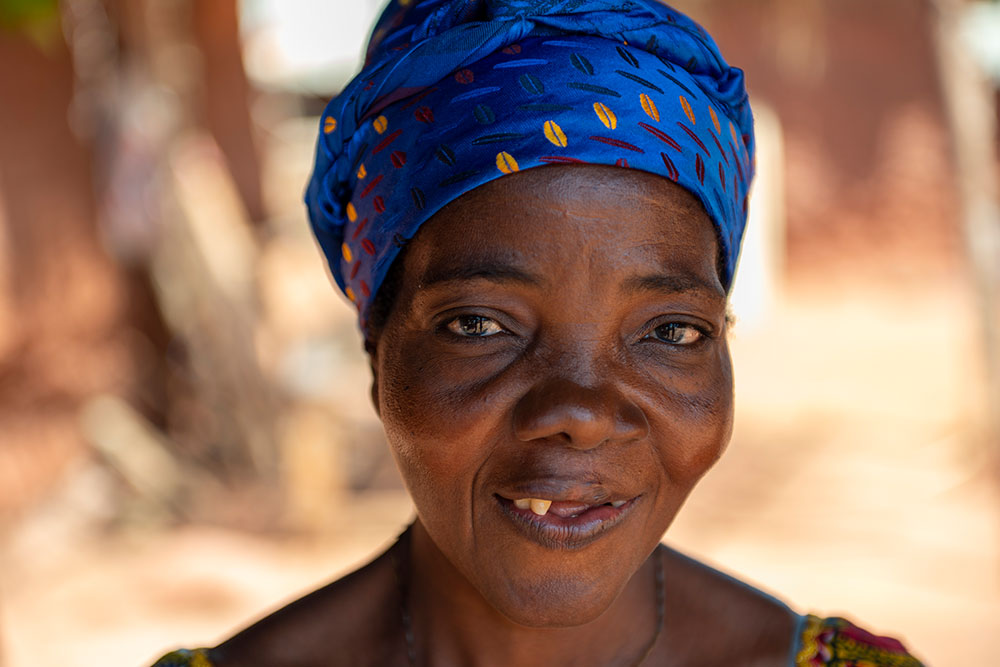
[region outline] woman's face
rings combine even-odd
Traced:
[[[712,224],[699,203],[687,192],[660,176],[612,167],[558,166],[533,169],[493,181],[454,201],[424,225],[407,250],[398,296],[374,350],[375,398],[391,446],[422,523],[438,548],[492,606],[517,623],[535,626],[567,626],[590,622],[608,608],[657,544],[696,482],[722,454],[732,429],[732,375],[726,337],[726,296],[717,271],[717,244]]]

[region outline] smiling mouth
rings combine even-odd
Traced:
[[[537,498],[523,498],[511,499],[495,495],[500,510],[522,534],[544,547],[554,549],[577,549],[589,545],[617,526],[629,515],[642,496],[593,505],[571,500],[560,501]]]

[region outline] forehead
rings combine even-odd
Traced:
[[[644,172],[614,167],[583,165],[559,165],[528,170],[493,181],[456,199],[430,219],[418,233],[407,252],[404,280],[413,287],[450,278],[457,279],[486,267],[512,267],[528,271],[541,282],[573,283],[586,279],[604,279],[619,274],[658,272],[690,277],[724,293],[718,274],[718,246],[715,229],[700,203],[690,193],[665,178]],[[580,275],[582,264],[587,275]]]

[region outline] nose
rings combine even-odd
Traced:
[[[574,448],[583,450],[595,448],[606,442],[642,439],[648,434],[649,426],[644,412],[618,388],[606,383],[595,386],[584,386],[568,378],[554,378],[536,385],[519,400],[514,409],[514,429],[516,437],[525,443],[535,440],[557,439]]]

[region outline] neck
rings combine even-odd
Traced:
[[[572,627],[548,628],[529,627],[513,622],[495,609],[468,581],[439,550],[418,519],[411,530],[407,605],[411,622],[413,647],[417,664],[491,666],[516,664],[525,666],[591,664],[631,666],[639,663],[659,631],[660,619],[654,559],[660,556],[655,552],[631,579],[622,592],[600,616],[585,624]]]

